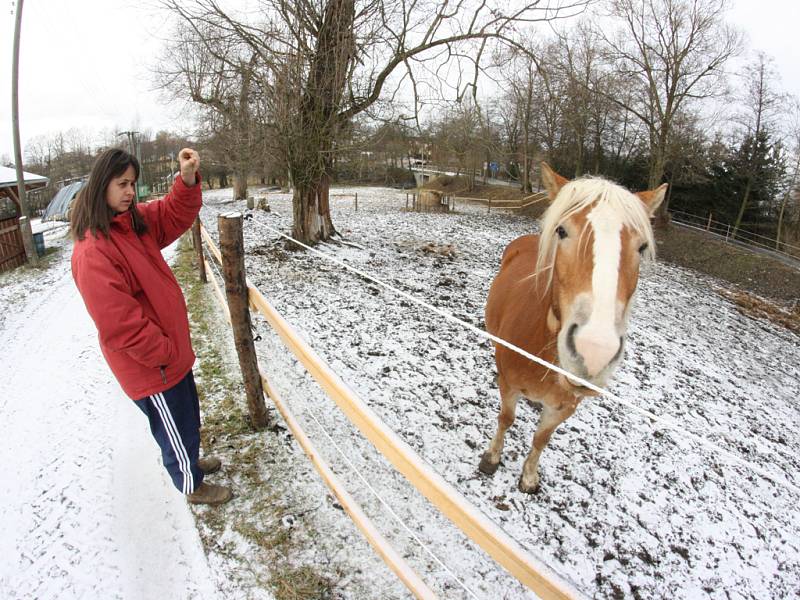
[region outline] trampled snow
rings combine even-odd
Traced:
[[[213,599],[218,597],[193,517],[182,495],[175,490],[160,463],[159,451],[150,434],[146,418],[123,393],[101,355],[94,326],[73,283],[69,266],[71,248],[61,228],[46,233],[46,244],[63,248],[48,270],[19,270],[5,275],[0,291],[0,364],[4,365],[0,382],[0,401],[2,485],[0,489],[0,519],[3,525],[0,540],[0,598],[71,599],[75,598],[132,599],[192,598]]]

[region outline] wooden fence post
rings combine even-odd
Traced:
[[[491,211],[491,198],[489,198],[488,201],[488,206],[487,213],[488,215]]]
[[[201,283],[207,283],[208,281],[205,269],[205,264],[203,250],[203,245],[200,227],[200,220],[198,216],[194,222],[192,228],[192,239],[193,245],[196,255],[196,259],[198,263],[198,269]]]
[[[356,191],[355,196],[355,210],[357,213],[358,209],[358,194]]]
[[[27,259],[32,265],[38,265],[39,259],[33,241],[32,229],[28,217],[24,216],[19,216],[19,226]]]
[[[711,221],[712,223],[712,217],[713,213],[710,212],[709,215],[707,224],[706,231],[710,231]]]
[[[258,367],[251,327],[251,321],[249,309],[249,296],[244,267],[244,256],[242,222],[242,214],[238,212],[219,214],[218,219],[219,242],[222,255],[223,271],[227,300],[230,313],[234,339],[246,392],[248,409],[252,424],[255,428],[264,428],[268,423],[261,379]]]

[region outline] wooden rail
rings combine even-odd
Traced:
[[[546,192],[538,192],[524,198],[520,201],[512,200],[494,200],[487,198],[453,196],[453,200],[459,200],[463,201],[476,202],[487,205],[489,212],[493,208],[497,209],[512,210],[519,210],[546,200],[547,196]]]
[[[274,403],[292,433],[325,483],[338,499],[341,505],[374,549],[389,567],[416,597],[425,600],[435,599],[436,595],[399,554],[393,548],[372,523],[335,474],[303,430],[292,412],[273,387],[263,370],[259,367],[262,385],[267,397]],[[206,261],[206,272],[211,274],[211,280],[220,306],[224,313],[229,324],[231,324],[230,314],[225,297],[220,285]]]
[[[267,301],[256,287],[248,284],[250,304],[264,316],[286,345],[348,418],[362,433],[394,466],[421,493],[470,538],[521,582],[543,599],[576,598],[577,594],[545,565],[530,555],[514,540],[475,507],[468,500],[421,459],[412,448],[383,423],[377,416],[314,351]],[[216,257],[219,253],[207,232],[203,227],[203,235]]]

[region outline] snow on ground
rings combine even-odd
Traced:
[[[71,249],[63,228],[46,233],[46,245],[61,247],[48,269],[19,269],[0,277],[0,362],[4,370],[0,382],[0,418],[2,437],[0,460],[3,470],[3,484],[0,488],[0,520],[4,525],[0,541],[0,598],[68,599],[73,598],[117,598],[134,599],[191,598],[214,599],[217,595],[191,512],[182,497],[173,487],[161,465],[159,453],[142,414],[123,393],[100,354],[95,328],[72,281],[69,264]]]
[[[537,408],[521,404],[499,471],[491,478],[478,474],[477,463],[493,432],[499,404],[491,348],[476,336],[363,279],[308,253],[289,252],[268,226],[290,231],[291,205],[288,195],[270,194],[272,212],[248,211],[225,190],[207,192],[202,216],[213,235],[217,213],[234,209],[251,212],[244,224],[249,278],[355,391],[432,466],[525,547],[590,598],[782,598],[800,595],[800,518],[797,495],[668,430],[656,426],[605,399],[588,399],[557,432],[541,458],[541,491],[531,496],[517,492],[516,483],[536,425]],[[798,486],[800,347],[797,336],[770,323],[748,319],[713,291],[718,282],[659,262],[644,270],[625,359],[610,390],[677,423]],[[442,517],[378,456],[282,347],[262,320],[255,319],[260,359],[307,429],[378,526],[443,598],[523,598],[527,592]],[[405,194],[390,189],[334,189],[335,194],[359,192],[359,210],[355,213],[351,198],[332,197],[334,222],[350,245],[323,245],[321,249],[480,327],[485,298],[504,245],[521,234],[536,231],[534,220],[462,205],[454,215],[404,213]],[[341,458],[336,445],[399,516],[395,521]],[[364,543],[346,548],[354,565],[376,565]],[[426,254],[419,249],[428,242],[455,245],[454,258]],[[463,582],[463,587],[412,539],[405,525]],[[407,593],[398,585],[380,591],[380,597],[402,597]]]

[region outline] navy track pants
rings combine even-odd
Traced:
[[[180,382],[170,389],[135,401],[136,405],[148,416],[151,432],[161,449],[163,463],[177,489],[184,494],[192,493],[199,487],[203,479],[203,473],[198,466],[200,439],[200,421],[199,400],[191,369]]]

